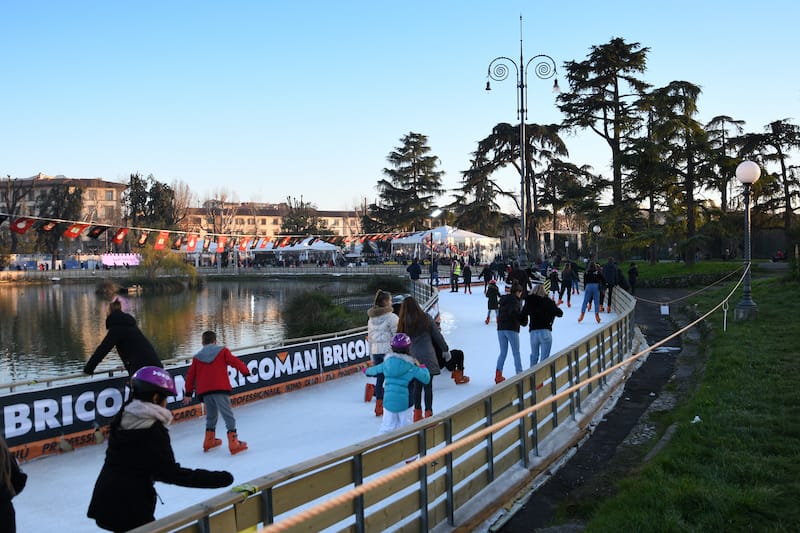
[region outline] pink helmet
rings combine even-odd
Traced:
[[[411,338],[405,333],[398,333],[393,336],[391,343],[391,348],[394,350],[407,350],[412,345]]]
[[[172,377],[165,369],[154,366],[145,366],[136,371],[132,377],[132,381],[133,389],[137,392],[147,392],[151,391],[173,396],[177,394],[176,386]]]

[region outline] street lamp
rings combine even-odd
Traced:
[[[520,155],[521,195],[520,203],[521,209],[521,225],[519,255],[519,263],[521,268],[526,268],[528,260],[526,248],[527,244],[527,223],[525,186],[527,170],[525,122],[527,115],[527,71],[530,64],[535,61],[534,70],[536,76],[541,79],[548,79],[556,75],[556,64],[553,58],[544,54],[535,55],[525,63],[523,53],[522,24],[522,16],[520,16],[520,55],[518,64],[513,59],[503,56],[498,57],[491,61],[487,70],[487,77],[497,81],[506,80],[510,72],[510,66],[513,66],[516,73],[517,86],[518,90],[517,97],[518,117],[520,121],[519,132]],[[557,79],[553,83],[553,92],[559,94],[560,90]],[[490,81],[486,81],[486,90],[491,91]]]
[[[430,214],[431,222],[429,232],[430,261],[429,270],[429,285],[431,289],[431,295],[433,292],[433,287],[434,269],[439,269],[434,264],[434,246],[433,242],[434,234],[432,225],[434,220],[442,214],[442,210],[439,208],[435,208]],[[437,273],[437,288],[438,286],[438,271]]]
[[[599,235],[601,232],[601,227],[598,225],[594,225],[592,229],[592,230],[595,235],[596,251],[595,258],[595,262],[599,262]]]
[[[747,320],[757,317],[757,306],[751,297],[751,235],[750,212],[750,193],[751,185],[759,179],[761,171],[758,165],[752,161],[744,161],[736,167],[736,177],[744,186],[744,198],[745,202],[744,217],[744,261],[746,270],[743,285],[743,298],[737,305],[734,312],[734,318],[737,320]]]

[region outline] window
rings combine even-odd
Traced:
[[[266,225],[267,223],[265,218],[261,218],[259,224],[262,225]]]
[[[273,218],[272,223],[274,225],[279,225],[280,223],[278,218]]]
[[[236,218],[235,224],[238,226],[242,226],[243,224],[243,219],[241,218]]]
[[[92,189],[88,191],[88,199],[93,201],[96,200],[97,200],[97,191]]]
[[[113,201],[114,199],[114,190],[112,189],[110,190],[106,190],[105,193],[105,200],[108,201]]]

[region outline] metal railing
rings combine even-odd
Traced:
[[[542,363],[446,411],[397,432],[383,436],[259,477],[247,483],[248,491],[225,493],[139,528],[135,531],[178,531],[182,533],[232,533],[264,525],[268,531],[319,531],[327,529],[361,532],[391,529],[399,531],[425,531],[444,523],[454,527],[456,511],[460,514],[459,525],[469,528],[469,516],[479,516],[490,503],[479,495],[512,468],[526,467],[532,478],[548,469],[587,433],[586,424],[624,380],[623,375],[608,376],[632,354],[634,333],[633,312],[636,300],[623,290],[617,290],[614,305],[616,318],[605,326],[556,353]],[[512,494],[529,479],[506,488],[505,495]],[[573,433],[570,438],[552,436],[562,428]]]

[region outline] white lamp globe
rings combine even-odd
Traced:
[[[754,183],[759,179],[761,171],[759,166],[755,162],[747,160],[738,165],[735,172],[738,180],[743,184],[749,185]]]

